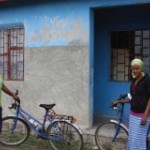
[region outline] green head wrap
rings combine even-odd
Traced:
[[[137,65],[138,66],[143,70],[144,68],[144,64],[142,60],[140,59],[133,59],[131,63],[131,66]]]
[[[141,68],[142,72],[144,68],[144,64],[142,60],[140,59],[133,59],[131,63],[131,67],[135,65],[139,66]],[[133,78],[135,78],[134,74],[132,73]],[[142,74],[144,77],[144,73],[143,71]]]

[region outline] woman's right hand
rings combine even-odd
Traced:
[[[119,102],[118,100],[111,102],[110,107],[112,107],[112,108],[116,106]]]

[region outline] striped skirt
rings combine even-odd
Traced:
[[[144,126],[142,126],[140,125],[142,116],[143,115],[139,116],[141,115],[136,115],[131,113],[130,115],[129,122],[129,134],[128,143],[127,150],[147,150],[147,136],[149,128],[150,121],[150,117],[148,117],[148,120],[146,125]]]

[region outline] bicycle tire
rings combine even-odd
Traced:
[[[15,128],[13,132],[12,133],[12,128],[14,124],[14,120],[17,118],[13,116],[10,116],[2,118],[2,129],[0,135],[0,143],[4,145],[11,146],[16,146],[21,144],[27,140],[30,134],[30,129],[25,121],[19,118],[17,120],[16,128]]]
[[[95,132],[95,140],[96,144],[100,150],[126,150],[128,137],[128,133],[126,129],[123,126],[119,125],[120,129],[120,131],[116,138],[115,138],[113,142],[113,139],[116,132],[116,128],[118,125],[118,123],[110,122],[106,122],[108,123],[105,123],[99,126],[98,127]]]
[[[48,126],[46,134],[57,138],[57,136],[61,139],[57,140],[49,140],[49,141],[51,145],[54,150],[82,150],[83,148],[83,138],[82,134],[80,134],[79,130],[73,125],[70,123],[66,121],[54,121],[53,123]]]

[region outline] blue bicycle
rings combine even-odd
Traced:
[[[124,104],[119,105],[122,107],[118,108],[120,107],[114,107],[113,110],[117,111],[118,115],[119,113],[119,118],[117,119],[112,119],[109,121],[105,123],[98,126],[95,133],[95,140],[97,145],[100,150],[126,150],[127,148],[128,132],[128,117],[127,119],[124,115]],[[125,99],[125,97],[128,95],[126,94],[123,95],[122,94],[118,100]]]
[[[30,135],[30,131],[32,130],[38,135],[36,136],[46,140],[49,140],[51,145],[54,150],[82,150],[83,146],[83,137],[81,132],[77,125],[75,124],[76,120],[73,116],[61,115],[56,114],[52,108],[56,105],[54,104],[40,104],[40,108],[41,107],[45,109],[45,114],[42,122],[41,122],[35,118],[26,111],[22,109],[22,108],[20,104],[15,102],[8,108],[15,111],[15,115],[13,116],[8,116],[3,118],[2,121],[2,129],[0,137],[0,142],[5,145],[14,146],[19,145],[26,141]]]
[[[128,131],[128,124],[129,126],[128,116],[127,118],[124,114],[124,104],[120,104],[114,107],[113,106],[113,110],[119,114],[118,119],[112,119],[109,121],[105,123],[98,126],[95,132],[95,140],[97,145],[100,150],[125,150],[127,149]],[[130,94],[124,94],[119,96],[121,97],[117,99],[119,100],[124,99],[128,96],[128,98],[130,98]],[[148,148],[149,147],[150,143],[149,139],[150,133],[148,133],[147,138],[147,146]],[[149,148],[146,150],[150,150]]]

